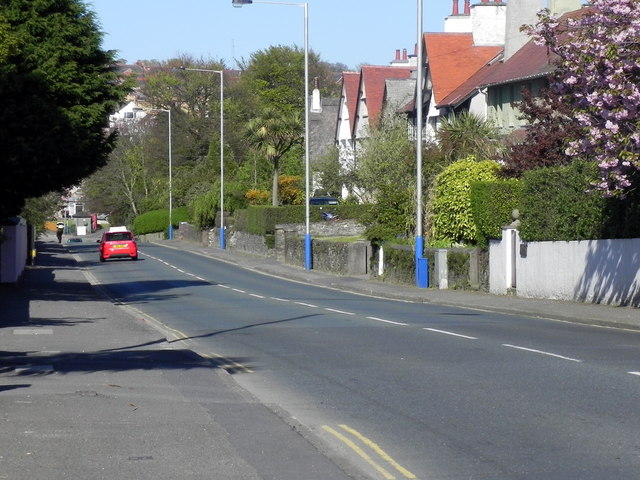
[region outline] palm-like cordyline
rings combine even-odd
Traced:
[[[261,115],[252,119],[246,126],[245,136],[251,145],[265,156],[273,164],[272,203],[275,207],[279,204],[278,181],[280,170],[280,160],[293,147],[303,142],[302,132],[304,127],[300,114],[292,112],[281,112],[270,108],[264,109]]]

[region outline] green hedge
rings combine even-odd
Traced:
[[[571,241],[603,238],[606,220],[605,216],[606,200],[602,193],[592,188],[598,179],[598,169],[595,162],[578,161],[566,166],[536,169],[525,173],[522,180],[521,219],[522,223],[520,233],[524,241]]]
[[[275,226],[279,224],[305,223],[305,209],[304,205],[286,205],[277,207],[269,206],[250,206],[245,210],[237,210],[234,215],[237,221],[235,225],[238,230],[246,231],[252,234],[260,235],[273,234],[275,231]],[[322,213],[328,211],[337,214],[340,219],[358,219],[372,206],[368,205],[333,205],[329,206],[310,206],[310,222],[318,222],[322,221]]]
[[[475,182],[471,183],[471,208],[477,231],[477,244],[481,247],[487,247],[489,239],[500,239],[502,235],[502,227],[513,221],[512,214],[513,210],[519,208],[521,189],[521,181],[514,179],[502,180]]]
[[[162,210],[150,211],[135,218],[133,222],[133,233],[137,235],[167,231],[169,222],[169,209],[164,209]],[[187,207],[179,207],[172,210],[171,220],[174,228],[178,228],[181,221],[182,222],[189,222],[189,217]]]

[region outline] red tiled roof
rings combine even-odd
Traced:
[[[360,81],[360,73],[354,72],[343,72],[343,86],[346,97],[346,105],[349,117],[349,131],[353,134],[354,130],[358,100],[358,93]]]
[[[479,85],[488,85],[509,83],[530,78],[534,78],[543,76],[554,70],[553,62],[558,57],[552,54],[545,46],[538,45],[530,41],[506,61],[496,64],[496,68],[492,70],[490,74],[486,76]]]
[[[503,50],[503,46],[474,46],[473,41],[473,35],[469,33],[424,33],[424,39],[428,65],[432,81],[435,103],[440,104],[443,99],[449,95],[485,66]]]
[[[538,45],[530,41],[508,59],[485,66],[474,75],[447,96],[438,102],[437,106],[456,106],[469,97],[479,87],[483,87],[503,84],[542,77],[553,71],[557,55],[549,51],[546,46]],[[583,7],[582,9],[566,13],[560,17],[560,22],[565,21],[569,18],[577,17],[593,11],[590,7]]]
[[[366,103],[370,125],[375,125],[379,118],[383,105],[385,85],[385,80],[391,78],[402,79],[406,79],[410,77],[412,71],[411,67],[383,66],[374,66],[366,65],[361,67],[361,77],[360,92],[364,90],[366,97]]]

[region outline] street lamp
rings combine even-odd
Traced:
[[[416,89],[416,166],[417,173],[416,186],[416,228],[415,251],[415,268],[416,286],[423,288],[428,287],[428,266],[427,259],[423,258],[424,248],[422,210],[422,158],[423,104],[422,86],[423,80],[423,40],[422,36],[423,24],[423,0],[417,0],[417,66]]]
[[[232,0],[232,5],[237,8],[254,3],[296,6],[304,8],[304,68],[305,72],[304,91],[305,127],[304,148],[305,146],[305,269],[310,270],[312,266],[311,257],[310,213],[309,198],[310,188],[309,179],[310,175],[309,166],[310,162],[309,141],[309,108],[308,104],[309,98],[309,62],[308,27],[308,3],[296,3],[269,1],[246,0]]]
[[[169,240],[173,239],[172,211],[172,136],[171,113],[171,109],[157,109],[155,110],[168,113],[168,149],[169,171],[169,223],[168,230]]]
[[[223,86],[224,76],[224,70],[216,70],[196,68],[192,68],[180,67],[181,70],[220,74],[220,235],[220,248],[225,250],[225,232],[224,209],[224,90]]]

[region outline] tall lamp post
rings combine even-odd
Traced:
[[[423,256],[424,252],[422,200],[422,161],[423,107],[423,97],[422,93],[423,83],[423,40],[422,36],[423,24],[423,0],[417,0],[417,67],[416,90],[416,168],[417,172],[416,185],[416,228],[415,251],[415,268],[416,286],[423,288],[428,287],[428,265],[427,261]]]
[[[225,231],[224,208],[224,89],[223,85],[224,79],[224,70],[217,70],[194,68],[180,67],[181,70],[220,74],[220,236],[220,248],[225,250]]]
[[[248,0],[232,0],[232,6],[239,7],[255,3],[266,4],[296,6],[304,8],[304,75],[305,79],[304,84],[305,133],[304,141],[305,153],[305,269],[312,269],[311,248],[310,221],[310,208],[309,203],[310,185],[309,181],[310,177],[309,144],[309,60],[308,29],[308,3],[295,3],[270,1]]]
[[[172,240],[173,238],[172,211],[172,140],[171,109],[156,109],[159,111],[168,113],[168,150],[169,172],[169,222],[168,231],[169,239]]]

